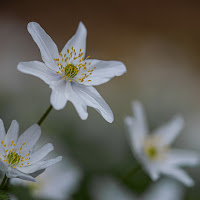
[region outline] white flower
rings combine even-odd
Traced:
[[[17,121],[13,120],[9,129],[6,134],[3,122],[0,118],[0,170],[6,173],[7,178],[18,178],[30,181],[37,182],[35,177],[44,171],[48,167],[62,160],[61,156],[54,158],[55,159],[43,160],[43,159],[47,154],[53,150],[53,145],[49,143],[41,147],[40,149],[36,150],[34,148],[41,134],[41,128],[36,123],[29,128],[18,138],[19,130],[19,125]]]
[[[184,123],[183,119],[179,116],[175,117],[167,124],[162,126],[156,130],[152,134],[148,134],[149,132],[146,121],[145,116],[142,105],[138,102],[133,102],[132,108],[133,108],[134,117],[127,117],[125,120],[129,130],[129,136],[131,148],[135,156],[153,180],[157,180],[161,174],[165,175],[170,176],[182,182],[188,186],[193,186],[193,180],[179,167],[184,166],[194,166],[199,164],[199,156],[195,153],[191,151],[185,150],[175,149],[171,149],[170,146],[175,139],[178,135],[183,127]]]
[[[60,200],[69,199],[76,190],[77,189],[79,184],[80,184],[80,180],[82,177],[82,173],[78,167],[71,163],[70,163],[68,159],[67,163],[60,163],[46,170],[47,171],[38,177],[39,184],[36,184],[18,179],[13,179],[11,183],[14,185],[19,185],[17,184],[23,185],[29,187],[34,197],[38,198],[53,199]]]
[[[136,200],[136,196],[133,194],[124,186],[119,182],[117,180],[113,179],[110,177],[96,177],[92,182],[91,187],[91,191],[92,199],[99,200]]]
[[[161,180],[151,186],[148,189],[139,199],[144,200],[161,200],[159,199],[166,200],[182,200],[184,195],[183,188],[180,184],[177,184],[177,183],[173,181],[168,179],[163,179],[165,180]]]
[[[144,194],[140,196],[137,196],[130,191],[121,184],[113,179],[109,178],[99,178],[94,181],[93,180],[92,191],[92,195],[93,199],[98,200],[162,200],[179,200],[183,199],[183,187],[179,184],[178,184],[171,180],[167,179],[166,179],[159,181],[148,188],[148,190],[144,192]]]
[[[111,123],[113,120],[113,113],[105,101],[93,86],[102,84],[108,81],[115,76],[119,76],[126,72],[126,68],[122,62],[114,61],[103,61],[85,58],[84,60],[86,49],[86,42],[87,30],[81,21],[74,36],[69,40],[60,53],[59,53],[56,45],[50,37],[41,27],[37,22],[30,22],[28,25],[28,30],[31,35],[38,46],[44,63],[36,61],[26,62],[19,63],[18,68],[22,72],[36,76],[42,79],[46,83],[47,83],[52,90],[50,101],[55,110],[63,109],[68,101],[71,101],[82,120],[88,118],[87,106],[93,107],[103,116],[105,120]]]

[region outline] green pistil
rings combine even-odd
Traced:
[[[78,72],[78,68],[76,66],[72,64],[68,64],[65,68],[65,74],[67,78],[74,78]]]
[[[11,166],[16,166],[20,161],[21,156],[18,154],[14,152],[10,152],[7,156],[7,160],[8,164],[13,165]]]
[[[153,159],[157,157],[158,153],[158,152],[155,146],[152,146],[148,148],[147,152],[146,152],[149,158]]]

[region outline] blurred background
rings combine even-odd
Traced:
[[[200,23],[200,1],[133,1],[123,0],[79,1],[23,0],[11,1],[1,1],[0,6],[0,99],[0,117],[8,128],[13,119],[19,121],[21,133],[39,119],[49,105],[51,90],[44,82],[37,78],[17,71],[17,63],[24,61],[41,60],[40,53],[38,48],[27,31],[27,22],[34,21],[39,23],[52,38],[61,50],[70,37],[74,34],[80,20],[84,23],[88,30],[87,45],[87,55],[102,60],[118,60],[124,62],[127,68],[127,73],[120,77],[116,77],[106,84],[96,87],[99,92],[112,109],[115,119],[112,124],[107,123],[94,109],[88,109],[89,117],[85,122],[79,118],[71,102],[61,111],[52,111],[42,126],[43,135],[40,141],[41,145],[51,141],[55,147],[54,155],[64,155],[62,166],[56,166],[45,171],[51,175],[44,177],[45,173],[37,179],[53,183],[49,187],[43,188],[40,196],[41,185],[21,184],[11,187],[11,192],[16,199],[56,199],[89,200],[95,199],[94,190],[94,182],[99,180],[94,177],[117,176],[124,173],[135,164],[126,136],[126,129],[123,121],[125,116],[131,115],[131,101],[140,100],[146,109],[151,130],[167,121],[176,114],[184,115],[185,127],[174,146],[188,148],[200,152]],[[130,177],[125,181],[118,180],[125,188],[135,195],[140,195],[150,187],[151,181],[145,172],[139,172],[134,177]],[[182,199],[189,200],[200,199],[199,185],[200,181],[200,168],[188,169],[188,171],[195,180],[196,186],[189,188],[183,188],[184,195]],[[59,175],[61,179],[48,180],[52,174],[51,170],[67,173],[69,178],[62,178],[66,175]],[[54,194],[49,195],[51,188],[55,190]],[[55,186],[60,192],[56,193]]]

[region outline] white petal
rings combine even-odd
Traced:
[[[133,101],[135,102],[132,102],[132,107],[134,118],[137,124],[138,129],[139,129],[138,131],[142,132],[139,134],[142,134],[142,137],[145,137],[148,132],[148,129],[146,119],[145,112],[141,103],[137,101]]]
[[[157,181],[160,176],[159,169],[159,164],[154,162],[149,162],[148,158],[145,158],[147,157],[143,155],[143,157],[140,157],[141,162],[142,160],[143,167],[147,172],[152,180],[155,181]]]
[[[172,168],[165,166],[164,169],[161,170],[162,173],[173,178],[178,180],[187,186],[189,186],[189,187],[194,185],[194,181],[190,178],[186,172],[178,168]]]
[[[149,187],[148,190],[143,196],[142,200],[179,200],[183,199],[183,195],[184,193],[183,189],[180,184],[178,184],[174,181],[166,179],[164,179],[157,182],[157,183]]]
[[[1,160],[0,161],[0,170],[3,172],[8,172],[8,165],[6,164]]]
[[[86,28],[82,22],[80,22],[77,30],[75,34],[66,44],[63,49],[61,53],[64,55],[65,53],[66,55],[67,49],[71,49],[73,47],[75,49],[76,53],[79,53],[80,49],[81,49],[85,56],[86,50],[86,42],[87,32]]]
[[[173,142],[183,128],[184,124],[184,121],[182,117],[178,116],[176,117],[175,117],[169,122],[165,125],[162,126],[155,131],[154,134],[158,135],[158,137],[161,137],[164,144],[169,145]]]
[[[28,166],[21,167],[20,170],[21,171],[24,173],[33,173],[40,170],[44,169],[51,166],[52,165],[53,165],[62,160],[62,156],[60,156],[56,157],[56,158],[44,161],[40,161],[32,165]]]
[[[29,160],[25,162],[29,162],[29,165],[33,164],[41,160],[42,159],[50,152],[54,149],[53,145],[51,143],[47,143],[49,144],[46,144],[42,147],[30,155],[30,160]]]
[[[56,45],[49,35],[48,35],[38,23],[34,22],[30,22],[27,28],[33,39],[35,41],[39,48],[41,53],[42,58],[46,65],[53,70],[57,71],[57,67],[58,68],[54,60],[54,59],[59,58],[58,50]]]
[[[86,62],[89,63],[91,62],[91,64],[89,68],[86,70],[93,70],[92,74],[83,80],[82,84],[87,85],[99,85],[107,82],[112,78],[116,76],[120,76],[126,72],[126,68],[124,64],[122,62],[116,61],[104,61],[92,59],[87,59]],[[92,68],[97,67],[94,69]],[[78,74],[77,75],[78,77]]]
[[[168,156],[169,157],[168,160],[168,164],[172,165],[183,166],[195,166],[199,164],[200,164],[200,157],[198,153],[192,151],[186,150],[173,149],[169,151]]]
[[[23,62],[19,63],[17,67],[20,72],[21,70],[21,72],[35,76],[41,79],[46,83],[48,84],[52,82],[53,81],[58,81],[61,77],[54,71],[47,67],[44,63],[37,61],[31,61],[29,62]]]
[[[87,110],[87,106],[85,102],[80,98],[79,94],[74,91],[74,87],[71,86],[77,84],[75,83],[69,83],[68,81],[67,86],[67,92],[69,96],[69,101],[71,101],[79,115],[82,120],[83,120],[87,119],[88,115]]]
[[[58,80],[60,81],[55,82],[49,86],[53,89],[52,90],[50,101],[52,105],[55,110],[59,110],[64,108],[67,102],[68,98],[67,87],[66,89],[67,85],[66,81],[62,80]],[[69,82],[68,84],[70,84]]]
[[[8,130],[4,140],[4,144],[6,144],[5,150],[6,149],[8,149],[8,151],[13,148],[13,145],[17,143],[17,141],[19,133],[19,125],[17,121],[15,120],[13,120],[9,129]]]
[[[137,154],[137,156],[141,156],[140,155],[142,152],[143,147],[142,143],[144,140],[143,134],[141,134],[141,131],[140,131],[138,126],[137,125],[136,120],[131,117],[126,117],[125,120],[124,119],[126,125],[128,129],[128,141],[131,147],[133,154]]]
[[[37,182],[37,180],[31,176],[27,174],[25,174],[16,169],[15,169],[11,167],[10,168],[10,169],[7,174],[6,174],[8,178],[21,178],[19,179],[35,182]]]
[[[114,119],[112,111],[108,105],[97,91],[94,87],[90,86],[86,86],[79,84],[73,83],[72,85],[73,89],[78,95],[86,104],[87,105],[94,108],[95,109],[101,114],[104,119],[110,123],[112,123]]]
[[[2,120],[0,118],[0,142],[3,140],[6,134],[4,124]]]
[[[35,124],[33,125],[26,130],[19,138],[17,142],[16,147],[17,151],[15,152],[19,152],[19,150],[22,146],[21,155],[22,157],[26,157],[24,156],[29,153],[30,150],[32,153],[34,146],[35,148],[35,145],[40,137],[41,133],[41,129],[39,125]],[[25,145],[22,144],[26,143],[25,144]]]

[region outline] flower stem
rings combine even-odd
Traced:
[[[48,115],[52,109],[53,108],[51,104],[46,111],[42,116],[38,122],[39,123],[37,123],[40,127],[42,123]]]
[[[124,179],[124,181],[130,177],[134,175],[139,171],[141,170],[141,166],[140,165],[136,165],[136,167],[135,167],[126,173],[122,178],[123,181]]]
[[[4,187],[4,185],[7,179],[8,179],[6,175],[7,174],[5,174],[0,186],[0,189],[3,189]]]

